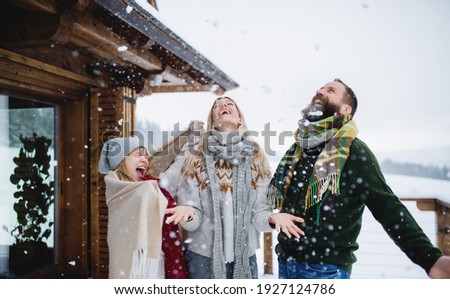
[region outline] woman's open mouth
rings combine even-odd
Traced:
[[[136,171],[139,177],[141,178],[145,176],[145,174],[147,167],[143,166],[138,166],[136,169]]]

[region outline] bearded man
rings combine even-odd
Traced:
[[[293,279],[302,278],[324,279],[337,278],[350,278],[353,264],[357,261],[354,251],[358,249],[357,239],[361,229],[364,208],[367,207],[398,247],[415,263],[424,269],[430,278],[450,278],[450,257],[444,256],[440,250],[433,245],[407,209],[386,183],[376,158],[367,145],[357,137],[357,130],[353,117],[357,108],[357,98],[351,88],[337,78],[321,87],[304,110],[294,135],[295,141],[280,161],[271,182],[269,197],[280,212],[290,213],[305,220],[297,225],[306,233],[300,238],[292,237],[281,230],[275,250],[278,256],[279,278]]]

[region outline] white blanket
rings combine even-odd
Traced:
[[[165,210],[167,206],[167,200],[160,190],[156,181],[129,182],[120,180],[115,172],[111,171],[105,176],[106,190],[106,200],[108,207],[108,231],[107,238],[110,256],[109,271],[109,278],[163,278],[164,271],[161,246],[162,242],[162,224]]]

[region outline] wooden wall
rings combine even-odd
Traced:
[[[134,114],[136,94],[131,88],[122,87],[113,89],[95,88],[91,89],[90,104],[90,132],[91,138],[90,181],[91,188],[90,192],[91,202],[91,229],[92,259],[91,266],[93,278],[108,278],[109,253],[107,243],[107,234],[108,212],[105,195],[105,187],[103,179],[104,176],[98,172],[98,163],[103,143],[107,140],[116,137],[125,137],[130,136],[134,129]]]

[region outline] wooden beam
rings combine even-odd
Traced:
[[[436,205],[437,199],[433,198],[401,198],[402,201],[416,201],[416,204],[419,210],[424,211],[436,211]]]
[[[49,0],[7,0],[11,3],[26,10],[31,11],[45,12],[53,14],[57,14],[58,12],[58,7],[55,1]]]
[[[82,49],[88,52],[90,52],[101,58],[101,63],[106,63],[112,65],[116,64],[117,65],[127,69],[132,67],[132,63],[125,61],[121,59],[116,59],[117,57],[113,54],[104,50],[104,49],[93,46],[91,42],[87,39],[82,38],[77,36],[72,36],[71,38],[71,42]]]
[[[5,79],[9,80],[9,82],[20,82],[24,84],[29,84],[30,86],[34,86],[34,88],[39,88],[52,90],[55,94],[59,94],[69,99],[76,99],[83,95],[83,90],[85,90],[87,86],[82,86],[79,90],[73,88],[76,86],[70,86],[70,82],[64,82],[60,80],[45,80],[51,78],[48,74],[42,72],[24,68],[25,67],[20,67],[20,71],[18,65],[15,66],[15,71],[11,72],[7,69],[11,67],[4,63],[0,61],[0,76]]]
[[[192,79],[188,77],[185,73],[176,71],[172,67],[168,66],[164,69],[164,70],[160,75],[166,80],[170,82],[175,85],[180,85],[185,84]]]
[[[10,89],[12,85],[17,91],[25,91],[29,94],[30,92],[36,94],[45,95],[49,97],[60,98],[61,98],[63,94],[61,92],[53,90],[54,91],[49,91],[49,89],[44,87],[35,86],[31,84],[0,77],[0,87],[2,87],[8,89]],[[79,100],[79,96],[74,97],[76,96],[66,95],[64,93],[64,99],[72,100],[75,101]]]
[[[148,0],[146,1],[156,9],[158,9],[157,4],[155,0]]]
[[[71,72],[65,70],[42,62],[37,60],[32,59],[15,53],[4,49],[0,48],[0,59],[8,60],[15,62],[19,64],[23,64],[43,71],[57,75],[59,77],[64,77],[69,79],[75,81],[95,86],[98,85],[96,81],[84,76]]]
[[[74,10],[82,11],[86,9],[91,1],[89,0],[56,0],[60,5]]]
[[[7,0],[17,6],[25,9],[29,11],[47,12],[48,13],[57,14],[60,10],[60,6],[66,7],[72,9],[80,11],[86,9],[91,1],[89,0]]]
[[[102,22],[96,22],[94,17],[89,14],[84,13],[73,15],[75,21],[72,27],[72,34],[71,41],[76,44],[81,41],[88,42],[91,50],[100,49],[104,53],[108,53],[111,58],[116,62],[122,60],[136,65],[147,71],[161,71],[163,68],[163,64],[158,58],[148,51],[136,49],[126,41],[107,28]],[[87,46],[84,42],[82,46]]]
[[[13,86],[16,91],[28,91],[35,94],[40,94],[60,99],[77,101],[86,94],[87,89],[89,85],[96,86],[96,82],[87,78],[41,62],[0,48],[0,86],[7,88]]]
[[[35,82],[43,82],[45,86],[54,86],[54,89],[59,89],[67,91],[77,93],[81,90],[85,89],[86,84],[68,79],[63,77],[56,77],[51,73],[31,68],[25,65],[19,64],[12,64],[0,58],[0,71],[11,74],[10,76],[5,76],[12,79],[16,78],[25,81],[34,81],[36,85],[40,85]],[[14,72],[11,72],[12,65],[14,68]]]
[[[200,85],[186,85],[188,84],[182,85],[160,84],[162,85],[152,85],[151,87],[151,91],[156,93],[159,92],[202,92],[209,91],[209,89],[204,86]]]
[[[64,44],[69,40],[71,27],[70,20],[66,20],[64,16],[56,15],[45,13],[26,13],[22,14],[18,13],[13,13],[3,16],[0,20],[0,43],[4,45],[18,43],[31,46],[37,43],[47,42],[47,44],[55,43]]]
[[[417,201],[417,206],[419,210],[424,211],[436,211],[436,201]]]
[[[94,78],[97,86],[104,86],[106,81],[107,83],[111,75],[108,72],[104,71],[100,73],[93,71],[92,65],[98,65],[98,57],[92,55],[92,53],[88,53],[79,47],[72,49],[70,47],[66,47],[55,45],[52,47],[48,47],[18,48],[9,49],[19,54],[54,66],[89,78]]]

